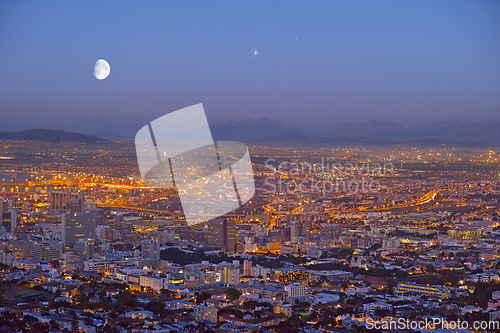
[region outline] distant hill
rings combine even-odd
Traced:
[[[57,130],[58,129],[91,135],[110,140],[133,140],[138,130],[148,123],[147,119],[119,119],[102,117],[98,119],[83,120],[61,123],[44,123],[37,127]]]
[[[249,119],[240,121],[228,121],[221,123],[211,125],[211,131],[215,140],[235,140],[248,141],[259,140],[290,135],[298,135],[303,133],[301,131],[293,127],[288,127],[283,125],[276,121],[269,118],[262,118],[257,120],[253,120]]]
[[[60,131],[44,129],[30,129],[17,132],[8,132],[0,133],[0,140],[15,140],[38,141],[54,143],[70,142],[93,143],[105,142],[108,141],[97,137],[78,133],[74,132]]]
[[[320,136],[329,137],[359,136],[383,138],[394,140],[419,140],[429,138],[450,142],[500,146],[500,122],[490,121],[465,121],[451,120],[438,122],[422,125],[415,125],[406,127],[396,123],[388,121],[372,121],[353,123],[338,123],[321,132]]]
[[[228,121],[209,124],[214,140],[235,140],[248,143],[263,142],[272,142],[341,144],[343,142],[361,145],[368,144],[375,145],[405,144],[429,146],[433,145],[448,144],[467,146],[489,146],[500,147],[500,121],[466,121],[450,120],[421,125],[405,126],[394,122],[372,120],[363,122],[347,123],[325,123],[314,126],[306,126],[296,127],[284,125],[277,121],[269,118],[263,118],[255,120],[249,119],[238,121]],[[62,133],[84,133],[88,138],[77,138],[86,142],[94,142],[98,138],[133,141],[137,131],[149,121],[145,120],[100,118],[92,120],[84,120],[67,123],[49,123],[37,126],[54,130],[62,128],[69,132]],[[28,125],[22,122],[11,119],[4,119],[0,124],[0,131],[14,131]],[[41,136],[41,140],[53,142],[60,139]],[[63,141],[74,141],[65,137]]]
[[[426,147],[449,146],[467,146],[476,145],[470,144],[449,142],[433,139],[432,138],[406,141],[402,140],[393,140],[382,138],[372,138],[361,136],[328,137],[320,137],[309,135],[300,134],[285,136],[262,140],[262,143],[285,145],[289,144],[298,145],[314,145],[341,146],[354,146],[377,147],[401,145],[405,145],[415,147]]]
[[[269,118],[264,118],[257,120],[229,121],[211,126],[213,136],[217,140],[239,140],[245,142],[269,142],[315,144],[355,144],[386,145],[403,144],[419,146],[456,145],[467,146],[500,146],[500,122],[459,121],[455,120],[438,122],[425,125],[416,125],[408,127],[389,121],[372,121],[353,123],[337,123],[330,126],[324,124],[300,129],[285,126]]]

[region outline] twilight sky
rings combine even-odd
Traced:
[[[37,123],[113,117],[151,120],[168,112],[200,102],[204,104],[207,115],[211,121],[236,120],[267,116],[286,124],[326,124],[341,121],[390,120],[409,125],[450,119],[469,120],[500,120],[500,2],[479,0],[405,1],[220,1],[214,2],[154,1],[31,1],[3,0],[0,4],[0,119],[13,118]],[[111,64],[111,75],[101,82],[93,76],[93,65],[101,57]]]

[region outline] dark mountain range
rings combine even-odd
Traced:
[[[383,138],[394,140],[418,140],[426,138],[431,138],[444,141],[460,143],[473,143],[483,145],[487,145],[500,146],[500,122],[490,121],[460,121],[456,120],[444,121],[423,125],[417,125],[406,127],[396,123],[388,121],[371,121],[356,123],[337,123],[329,129],[321,133],[321,136],[328,137],[359,136]]]
[[[370,120],[370,121],[355,123],[337,123],[317,134],[326,137],[358,136],[381,137],[391,139],[398,138],[409,134],[409,129],[397,123],[389,121],[382,121]]]
[[[76,121],[59,124],[57,123],[45,123],[38,127],[56,130],[62,129],[68,131],[69,131],[91,135],[111,140],[132,140],[138,130],[147,124],[147,120],[133,119],[123,119],[102,118],[98,119]]]
[[[261,143],[283,145],[307,145],[352,146],[391,146],[398,145],[421,146],[425,147],[445,145],[452,146],[457,144],[433,139],[426,139],[406,141],[399,141],[381,138],[371,138],[360,136],[346,137],[319,137],[300,133],[273,137],[268,132],[256,130],[254,133],[267,134],[272,137],[261,139],[260,140],[258,135],[253,135],[252,139],[242,136],[243,131],[239,133],[238,138],[231,137],[228,133],[224,133],[223,138],[216,138],[216,140],[242,140],[248,143],[258,144]],[[31,129],[18,132],[10,133],[8,132],[0,133],[0,140],[9,140],[38,141],[54,143],[74,142],[85,143],[102,143],[110,141],[93,136],[72,132],[43,129]],[[250,128],[254,128],[254,124],[250,123]],[[285,132],[286,127],[279,127]],[[242,129],[240,124],[237,126]]]
[[[97,137],[73,132],[59,131],[44,129],[30,129],[22,131],[11,133],[8,132],[0,133],[0,140],[15,140],[38,141],[54,143],[72,142],[91,143],[95,143],[104,142],[108,141]]]
[[[258,120],[253,120],[249,119],[241,121],[227,121],[219,124],[211,125],[211,132],[215,140],[232,140],[251,141],[284,136],[302,134],[301,131],[293,127],[287,127],[269,118],[262,118]]]
[[[350,123],[322,124],[317,126],[298,128],[284,125],[268,117],[256,120],[228,121],[211,124],[211,131],[215,140],[236,140],[249,143],[270,141],[274,142],[305,143],[313,143],[342,142],[343,139],[353,143],[363,144],[363,140],[368,139],[371,144],[397,144],[406,142],[416,144],[432,144],[442,144],[450,143],[483,146],[500,146],[500,122],[490,121],[462,121],[454,120],[437,122],[423,125],[404,126],[394,122],[373,120],[364,122]],[[103,118],[92,120],[85,120],[59,124],[53,123],[42,125],[37,127],[69,131],[112,140],[128,140],[133,141],[136,133],[148,121],[136,119],[125,119],[119,120],[108,118]],[[0,124],[0,131],[16,131],[30,124],[10,119],[4,119]],[[328,138],[333,140],[323,140]]]
[[[297,134],[267,139],[260,141],[263,143],[281,145],[287,145],[320,146],[351,146],[378,147],[402,145],[417,147],[426,147],[449,146],[453,147],[464,146],[478,146],[475,144],[448,142],[430,138],[429,139],[409,140],[394,140],[382,138],[372,138],[360,136],[327,137],[320,137],[302,134]]]
[[[212,134],[216,140],[238,140],[246,142],[261,141],[298,143],[361,144],[367,143],[374,144],[396,144],[427,145],[454,144],[485,146],[500,146],[500,122],[459,121],[455,120],[438,122],[425,125],[416,125],[408,127],[389,121],[371,121],[356,123],[337,123],[330,127],[323,125],[319,127],[311,127],[300,130],[294,127],[287,127],[267,117],[259,120],[229,121],[212,126]]]
[[[103,117],[103,118],[83,120],[59,123],[50,122],[36,123],[32,123],[25,121],[21,121],[11,118],[5,118],[0,120],[0,132],[14,132],[36,128],[40,128],[59,131],[61,130],[89,135],[111,140],[133,140],[136,132],[143,126],[147,124],[147,120],[133,119],[121,119],[107,118]]]

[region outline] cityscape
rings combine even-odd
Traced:
[[[399,333],[459,333],[500,332],[500,19],[500,3],[494,0],[388,1],[156,1],[0,1],[0,333],[300,333]]]
[[[130,331],[163,331],[250,332],[295,330],[314,332],[368,331],[376,322],[383,323],[392,318],[406,318],[416,323],[426,317],[472,322],[498,323],[500,300],[499,276],[500,210],[499,148],[407,147],[320,148],[306,147],[250,146],[257,190],[250,201],[233,212],[194,226],[187,225],[175,190],[149,188],[141,185],[132,144],[119,142],[50,144],[39,141],[3,141],[1,166],[2,230],[0,252],[3,308],[13,315],[2,314],[2,326],[41,331],[78,330],[85,332]],[[433,321],[427,329],[437,329],[438,323]]]

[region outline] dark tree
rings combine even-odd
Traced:
[[[150,311],[154,313],[156,315],[160,315],[165,310],[164,303],[158,300],[152,300],[147,304],[145,308]]]
[[[212,297],[212,295],[206,292],[202,292],[204,293],[199,294],[196,299],[196,304],[201,304]]]
[[[234,288],[229,288],[226,292],[226,298],[231,301],[237,300],[242,294],[238,289]]]

